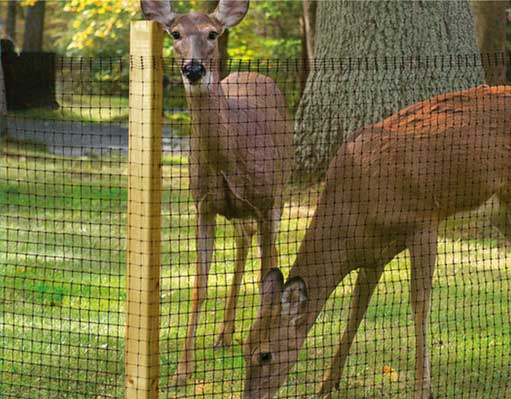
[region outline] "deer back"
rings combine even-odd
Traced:
[[[493,194],[510,190],[511,160],[511,86],[495,87],[481,86],[469,90],[441,95],[406,108],[381,122],[361,129],[342,145],[329,170],[324,197],[332,204],[343,204],[345,214],[364,215],[366,225],[382,228],[412,228],[431,219],[440,220],[454,213],[471,209],[481,204]]]

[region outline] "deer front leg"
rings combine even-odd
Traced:
[[[334,388],[338,389],[345,363],[349,353],[350,348],[360,324],[367,310],[372,295],[382,275],[384,268],[384,264],[376,268],[360,268],[358,274],[351,300],[349,317],[347,326],[343,334],[339,345],[330,365],[329,369],[325,374],[318,390],[318,395],[323,396],[329,395]]]
[[[416,233],[411,239],[409,243],[409,247],[411,258],[411,272],[410,295],[414,318],[416,341],[416,361],[415,378],[414,399],[431,399],[433,396],[431,385],[431,377],[430,362],[428,350],[427,334],[428,320],[430,305],[432,284],[437,252],[437,227]]]
[[[266,272],[273,268],[278,266],[278,254],[275,243],[278,231],[281,213],[281,209],[273,209],[267,213],[264,218],[258,220],[259,240],[261,262],[261,266],[259,278],[260,283]]]
[[[224,317],[219,334],[215,342],[215,347],[231,346],[232,338],[235,327],[235,319],[237,300],[241,283],[245,269],[246,262],[251,243],[256,229],[251,221],[236,221],[234,224],[236,247],[235,266],[233,281],[224,312]]]
[[[197,219],[196,250],[197,250],[197,263],[195,279],[192,294],[192,307],[190,312],[187,333],[180,359],[173,379],[174,385],[185,385],[193,373],[195,344],[197,328],[199,321],[202,304],[206,298],[207,293],[208,277],[214,248],[215,228],[215,215],[207,213],[201,211],[202,206],[200,204]]]

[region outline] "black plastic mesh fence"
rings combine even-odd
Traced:
[[[1,254],[2,330],[0,392],[1,397],[52,398],[122,397],[124,390],[123,340],[125,325],[125,305],[126,167],[128,100],[128,69],[124,60],[99,60],[57,59],[53,97],[59,105],[55,108],[35,108],[8,112],[8,136],[2,144],[1,187]]]
[[[481,87],[484,66],[503,66],[505,59],[494,57],[456,56],[422,59],[315,60],[306,82],[301,60],[230,61],[231,77],[220,86],[214,81],[185,88],[174,60],[163,60],[164,71],[160,301],[160,398],[306,398],[332,390],[332,398],[412,398],[428,398],[431,392],[438,398],[505,398],[511,396],[511,274],[508,242],[510,217],[505,206],[510,202],[511,86]],[[130,59],[55,59],[55,107],[10,111],[0,170],[1,247],[0,396],[22,398],[116,398],[125,397],[126,252],[129,86]],[[432,280],[431,307],[427,308],[428,287]],[[373,288],[374,292],[365,315],[358,323]],[[342,339],[342,345],[332,369],[330,363]],[[323,170],[333,156],[325,183]],[[130,63],[144,69],[152,63]],[[267,272],[261,284],[262,264]],[[239,293],[233,302],[232,286]]]

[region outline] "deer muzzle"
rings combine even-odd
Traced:
[[[206,74],[206,70],[203,64],[193,58],[191,61],[187,63],[182,66],[182,74],[191,84],[195,84],[199,82]]]

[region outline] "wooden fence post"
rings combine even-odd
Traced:
[[[163,33],[159,24],[147,21],[137,21],[131,23],[130,64],[129,130],[127,256],[126,354],[125,355],[126,399],[158,399],[160,371],[159,362],[159,318],[160,288],[159,284],[160,268],[161,209],[162,99],[162,47]]]

